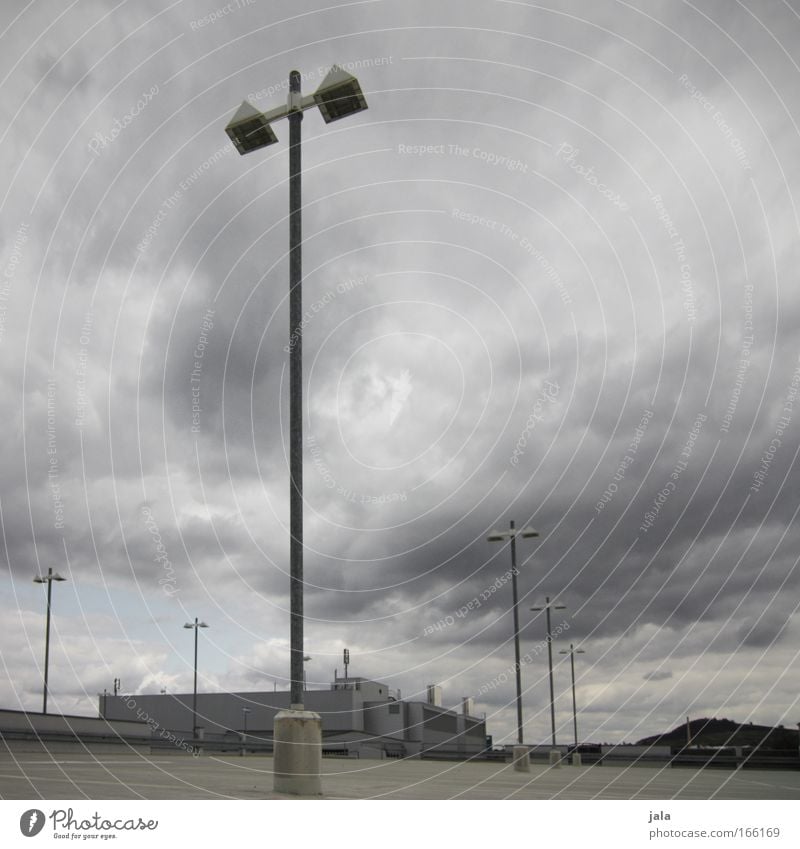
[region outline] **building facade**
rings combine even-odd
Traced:
[[[486,748],[485,720],[470,715],[471,700],[464,699],[461,711],[450,710],[434,702],[440,701],[440,688],[428,688],[428,702],[405,701],[383,683],[361,678],[337,678],[327,690],[306,690],[303,705],[321,716],[323,739],[323,754],[365,758],[410,757],[471,758],[480,755]],[[148,723],[152,731],[152,744],[182,748],[204,746],[209,750],[229,747],[271,752],[275,714],[290,706],[289,692],[197,693],[197,740],[194,736],[193,694],[172,694],[101,696],[99,706],[100,716],[109,719],[132,719]]]

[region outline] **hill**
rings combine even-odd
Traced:
[[[691,746],[719,747],[724,746],[737,746],[770,749],[791,749],[797,751],[799,743],[798,731],[781,727],[776,728],[751,724],[742,724],[726,719],[705,718],[690,721]],[[665,745],[674,748],[683,748],[686,744],[686,725],[685,723],[668,732],[645,738],[637,742],[637,745]]]

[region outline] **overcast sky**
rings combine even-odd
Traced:
[[[193,641],[183,622],[200,617],[200,691],[285,689],[288,672],[288,124],[275,124],[280,144],[241,157],[223,130],[245,96],[262,111],[285,103],[288,72],[298,69],[310,94],[334,62],[357,74],[370,109],[328,126],[315,109],[304,116],[304,394],[307,668],[311,686],[326,686],[350,648],[350,674],[380,679],[413,699],[438,682],[448,707],[471,695],[497,742],[515,736],[510,549],[485,540],[490,529],[531,524],[542,536],[517,541],[526,742],[550,739],[544,617],[528,610],[548,597],[567,606],[553,613],[558,741],[573,737],[569,663],[558,651],[575,644],[580,737],[596,741],[635,740],[703,715],[790,726],[797,722],[800,397],[800,246],[798,242],[800,2],[769,2],[420,0],[62,3],[46,0],[2,7],[0,386],[5,411],[0,506],[2,541],[0,705],[40,710],[46,591],[31,578],[51,567],[69,580],[53,586],[50,710],[90,714],[117,677],[124,693],[191,691]]]

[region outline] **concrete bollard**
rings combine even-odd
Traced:
[[[562,756],[560,750],[552,749],[549,753],[549,765],[556,768],[560,767],[561,761]]]
[[[514,746],[512,752],[512,760],[515,771],[530,772],[530,763],[529,750],[527,746]]]
[[[573,752],[572,757],[572,766],[582,766],[581,754],[577,752]]]
[[[321,722],[319,714],[303,710],[284,710],[277,714],[274,721],[274,754],[273,765],[274,781],[273,785],[275,792],[304,796],[322,796],[321,781]]]

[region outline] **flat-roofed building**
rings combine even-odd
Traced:
[[[359,757],[424,757],[469,758],[481,754],[486,746],[485,720],[464,713],[470,701],[463,701],[461,712],[425,702],[401,700],[399,693],[381,682],[360,678],[337,678],[327,690],[307,690],[304,694],[304,707],[319,714],[323,725],[323,754]],[[198,737],[209,750],[226,746],[264,751],[271,750],[274,719],[277,712],[290,708],[289,691],[273,692],[197,693],[197,717]],[[151,725],[153,745],[186,747],[193,744],[193,694],[121,695],[100,697],[100,715],[110,719],[137,719]]]

